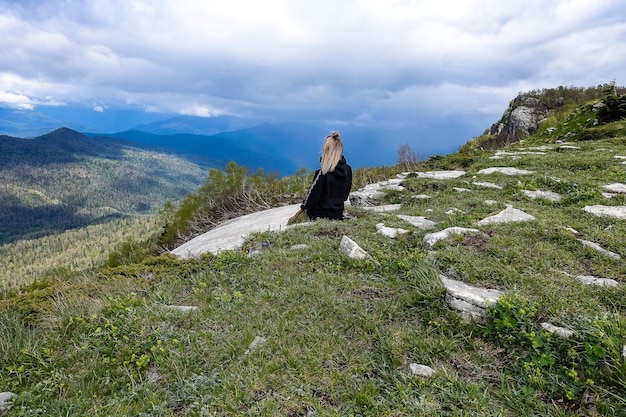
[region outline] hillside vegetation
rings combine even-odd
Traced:
[[[176,201],[197,188],[206,178],[206,172],[200,166],[167,154],[143,150],[115,140],[102,138],[92,139],[70,129],[60,129],[47,135],[32,139],[0,137],[0,245],[22,239],[32,239],[92,224],[102,223],[140,213],[156,213],[167,200]]]
[[[419,171],[462,170],[466,173],[457,179],[439,180],[410,175],[403,181],[404,190],[388,191],[385,202],[402,204],[397,214],[429,217],[439,230],[455,226],[470,227],[509,204],[537,218],[532,222],[486,225],[476,233],[451,237],[429,247],[422,241],[427,231],[411,227],[395,215],[348,207],[352,219],[341,222],[323,220],[285,230],[253,234],[241,250],[183,260],[153,251],[168,237],[189,238],[194,227],[205,222],[207,228],[233,202],[253,202],[242,210],[254,209],[258,191],[272,192],[273,204],[298,197],[311,178],[305,174],[279,180],[265,176],[250,176],[234,164],[222,174],[212,173],[205,184],[177,208],[166,208],[167,232],[145,241],[126,241],[109,258],[108,265],[75,274],[51,275],[6,295],[0,313],[0,365],[0,390],[15,393],[6,416],[50,415],[323,416],[626,416],[626,220],[592,215],[582,209],[591,205],[626,206],[626,193],[602,194],[606,184],[626,183],[626,122],[618,104],[618,120],[595,123],[608,96],[552,110],[534,132],[496,150],[489,133],[468,143],[460,152],[427,160]],[[477,286],[502,290],[505,295],[489,311],[485,322],[467,322],[449,308],[440,274]],[[359,171],[355,187],[397,175],[403,166]],[[372,260],[353,260],[339,252],[339,243],[346,234],[370,254]],[[617,280],[617,286],[585,286],[573,278],[576,274]],[[483,174],[479,170],[499,166],[533,171],[527,175]],[[378,223],[409,230],[394,240],[375,232]],[[543,330],[542,321],[575,331],[568,339]],[[525,191],[553,191],[563,197],[558,201],[530,198]],[[429,379],[412,374],[411,364],[426,364],[436,371]],[[582,244],[579,239],[590,241],[621,257],[611,256]],[[480,186],[483,181],[501,188]]]

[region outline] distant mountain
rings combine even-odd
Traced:
[[[20,239],[42,236],[121,216],[144,212],[152,212],[161,209],[166,200],[176,201],[198,188],[206,178],[206,168],[171,154],[143,149],[120,140],[105,137],[91,138],[69,129],[63,128],[33,139],[0,136],[0,244]]]

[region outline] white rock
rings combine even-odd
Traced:
[[[490,168],[481,169],[477,174],[486,174],[501,173],[507,175],[526,175],[533,174],[535,171],[524,170],[511,167],[494,167]]]
[[[495,189],[502,190],[503,188],[502,186],[489,182],[473,182],[473,185],[479,186],[485,188]]]
[[[293,245],[288,249],[293,250],[302,250],[309,249],[310,247],[309,245],[305,244],[296,244],[294,245]]]
[[[564,226],[564,230],[565,229],[576,235],[577,235],[581,234],[575,229],[569,226]]]
[[[578,239],[583,245],[605,254],[612,258],[618,260],[622,258],[619,254],[615,253],[603,248],[598,244],[597,243],[582,239]]]
[[[430,220],[425,217],[420,216],[398,215],[396,216],[401,219],[422,230],[431,229],[435,227],[436,223]]]
[[[226,250],[233,250],[242,246],[246,239],[250,234],[255,232],[276,231],[281,230],[286,228],[288,219],[294,215],[300,207],[300,203],[253,213],[234,219],[225,222],[205,233],[172,250],[171,253],[180,258],[186,258],[197,257],[205,253],[216,253]]]
[[[262,337],[258,336],[256,336],[249,346],[247,350],[243,353],[246,355],[250,353],[255,349],[265,343],[266,343],[266,339]]]
[[[413,195],[412,198],[419,199],[428,199],[433,198],[429,195],[424,194],[421,194],[417,195]]]
[[[455,170],[448,171],[439,171],[417,172],[413,173],[420,178],[439,179],[453,179],[458,178],[465,175],[465,171]]]
[[[447,292],[446,297],[446,301],[449,307],[461,312],[462,316],[467,319],[481,321],[485,319],[486,315],[486,308],[497,303],[503,292],[497,290],[475,287],[460,281],[450,279],[440,274],[442,282],[446,288]]]
[[[6,411],[10,409],[13,398],[17,396],[17,395],[11,392],[1,392],[0,395],[0,412],[2,411]]]
[[[601,194],[604,198],[609,199],[610,199],[618,195],[619,194],[614,193],[602,192]]]
[[[551,191],[547,191],[535,190],[537,191],[521,190],[525,195],[533,199],[545,199],[549,201],[556,202],[562,200],[562,195]]]
[[[623,156],[617,155],[613,157],[617,159],[621,159],[625,160],[626,158],[626,156]]]
[[[559,146],[559,149],[580,149],[580,147],[571,145],[563,145]]]
[[[522,222],[535,220],[535,217],[513,207],[507,204],[507,208],[499,213],[493,216],[488,217],[479,221],[477,225],[481,226],[491,224],[499,223],[503,223]]]
[[[445,212],[445,214],[450,215],[461,214],[465,214],[465,212],[457,208],[452,208]]]
[[[584,275],[577,275],[575,278],[585,285],[591,285],[604,286],[613,287],[618,286],[618,281],[608,278],[601,278],[592,276]]]
[[[603,186],[603,190],[613,193],[626,193],[626,184],[620,183],[612,183],[614,184],[610,184]]]
[[[562,327],[556,326],[552,324],[547,322],[543,322],[542,324],[541,322],[541,327],[548,332],[566,338],[572,336],[575,332],[570,329],[569,329]]]
[[[197,311],[198,307],[194,306],[176,305],[165,305],[162,307],[169,310],[178,311],[184,313],[189,313],[193,311]]]
[[[447,239],[451,236],[455,235],[471,233],[477,233],[481,232],[477,229],[468,228],[460,227],[451,227],[440,231],[432,233],[426,234],[423,238],[424,243],[430,248],[436,243],[441,240]]]
[[[371,257],[366,251],[361,248],[358,244],[348,237],[344,235],[340,243],[340,250],[347,256],[353,259],[371,259]]]
[[[413,375],[427,378],[432,376],[435,374],[435,370],[432,368],[428,366],[419,364],[411,363],[409,366],[411,371]]]
[[[492,206],[498,204],[498,202],[494,200],[486,200],[483,202],[487,205]]]
[[[382,223],[377,223],[379,224],[376,224],[377,233],[381,234],[387,237],[394,239],[401,235],[408,233],[409,231],[404,229],[387,227]]]
[[[362,209],[373,212],[381,213],[398,211],[401,208],[401,204],[389,204],[391,205],[373,206],[361,207]]]
[[[583,210],[590,213],[595,215],[600,216],[612,217],[620,219],[626,219],[626,206],[612,206],[596,205],[591,206],[587,206],[583,208]]]
[[[451,188],[455,191],[460,192],[471,192],[472,190],[466,188],[456,187]]]

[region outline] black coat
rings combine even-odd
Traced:
[[[316,170],[313,181],[306,197],[301,207],[306,210],[309,218],[314,219],[318,218],[339,219],[343,219],[344,203],[347,199],[351,189],[352,183],[352,170],[343,156],[332,172],[330,171],[325,174],[321,174],[321,170]]]

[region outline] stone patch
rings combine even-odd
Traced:
[[[498,204],[498,202],[494,200],[486,200],[483,202],[487,205],[492,206]]]
[[[424,230],[431,229],[435,227],[436,223],[430,220],[425,217],[420,216],[398,215],[396,216],[403,220],[420,229]]]
[[[401,204],[392,204],[388,205],[376,206],[361,207],[362,209],[373,212],[380,213],[393,212],[397,211],[401,208]]]
[[[562,327],[556,326],[552,324],[547,322],[543,322],[542,324],[541,322],[541,327],[548,332],[566,338],[571,336],[575,334],[573,330]]]
[[[572,145],[561,145],[557,148],[562,149],[576,150],[581,148],[580,147]]]
[[[454,235],[464,234],[471,233],[477,233],[481,232],[477,229],[460,227],[451,227],[440,231],[432,233],[426,234],[423,238],[424,243],[430,248],[440,240],[444,240]]]
[[[297,244],[293,245],[288,249],[296,251],[299,250],[305,250],[310,248],[310,246],[306,244]]]
[[[457,170],[450,170],[448,171],[439,171],[417,172],[413,173],[419,178],[438,179],[453,179],[458,178],[465,175],[465,171]]]
[[[486,317],[486,308],[497,303],[500,297],[503,293],[497,290],[475,287],[460,281],[450,279],[442,275],[439,275],[447,291],[446,300],[449,307],[460,312],[463,318],[470,320],[483,321]]]
[[[188,313],[199,310],[197,309],[199,308],[195,306],[175,305],[163,305],[163,308],[184,313]]]
[[[428,366],[420,364],[411,363],[409,366],[410,370],[413,375],[428,378],[434,375],[436,371],[432,368]]]
[[[537,191],[521,190],[525,195],[533,199],[543,199],[554,202],[558,202],[562,199],[562,195],[551,191],[547,191],[535,190]]]
[[[394,239],[401,235],[408,233],[410,231],[400,228],[393,228],[385,226],[383,223],[379,223],[377,224],[376,225],[377,233],[381,234],[387,237]]]
[[[585,246],[593,249],[597,251],[605,254],[612,258],[618,260],[622,258],[619,254],[615,253],[603,248],[598,244],[597,243],[582,239],[578,239],[579,243],[580,242]]]
[[[626,219],[626,206],[612,206],[596,205],[583,207],[583,210],[587,212],[598,216],[607,217],[611,217],[619,219]]]
[[[247,350],[244,353],[244,355],[247,355],[260,346],[266,343],[266,339],[262,337],[258,336],[256,336],[249,346]]]
[[[224,250],[233,250],[242,246],[248,236],[255,232],[278,231],[286,228],[288,219],[295,214],[300,207],[300,204],[294,204],[253,213],[227,221],[199,236],[172,250],[171,253],[180,258],[186,258],[197,257],[207,252],[215,254]]]
[[[479,170],[477,174],[487,174],[500,173],[513,176],[516,175],[526,175],[533,174],[534,171],[525,170],[511,167],[493,167],[491,168],[487,168]]]
[[[357,191],[355,191],[349,194],[349,201],[352,206],[362,207],[379,205],[382,201],[386,194],[379,189],[381,188],[379,184],[369,184]]]
[[[614,184],[610,184],[603,186],[603,189],[608,192],[613,193],[626,193],[626,184],[620,183],[612,183]]]
[[[11,407],[11,403],[14,397],[18,396],[17,395],[11,392],[1,392],[0,395],[0,412],[9,410]]]
[[[449,215],[464,214],[465,214],[465,212],[457,208],[453,208],[455,207],[452,208],[445,212],[445,214]]]
[[[521,222],[530,221],[535,220],[535,217],[524,212],[518,209],[513,208],[511,205],[507,204],[507,208],[499,213],[481,220],[476,225],[482,226],[490,224],[504,223]]]
[[[582,275],[577,275],[575,278],[583,284],[586,285],[595,285],[600,286],[615,287],[619,285],[618,281],[608,278],[601,278],[592,276]]]
[[[421,194],[417,195],[413,195],[412,198],[419,199],[428,199],[433,198],[429,195],[424,194]]]
[[[504,188],[503,187],[497,184],[489,182],[473,182],[472,184],[480,187],[494,189],[502,190]]]
[[[470,192],[473,191],[467,188],[455,187],[451,188],[455,191],[460,192]]]
[[[340,243],[340,251],[350,258],[355,259],[372,259],[372,257],[355,242],[348,237],[344,235]]]

